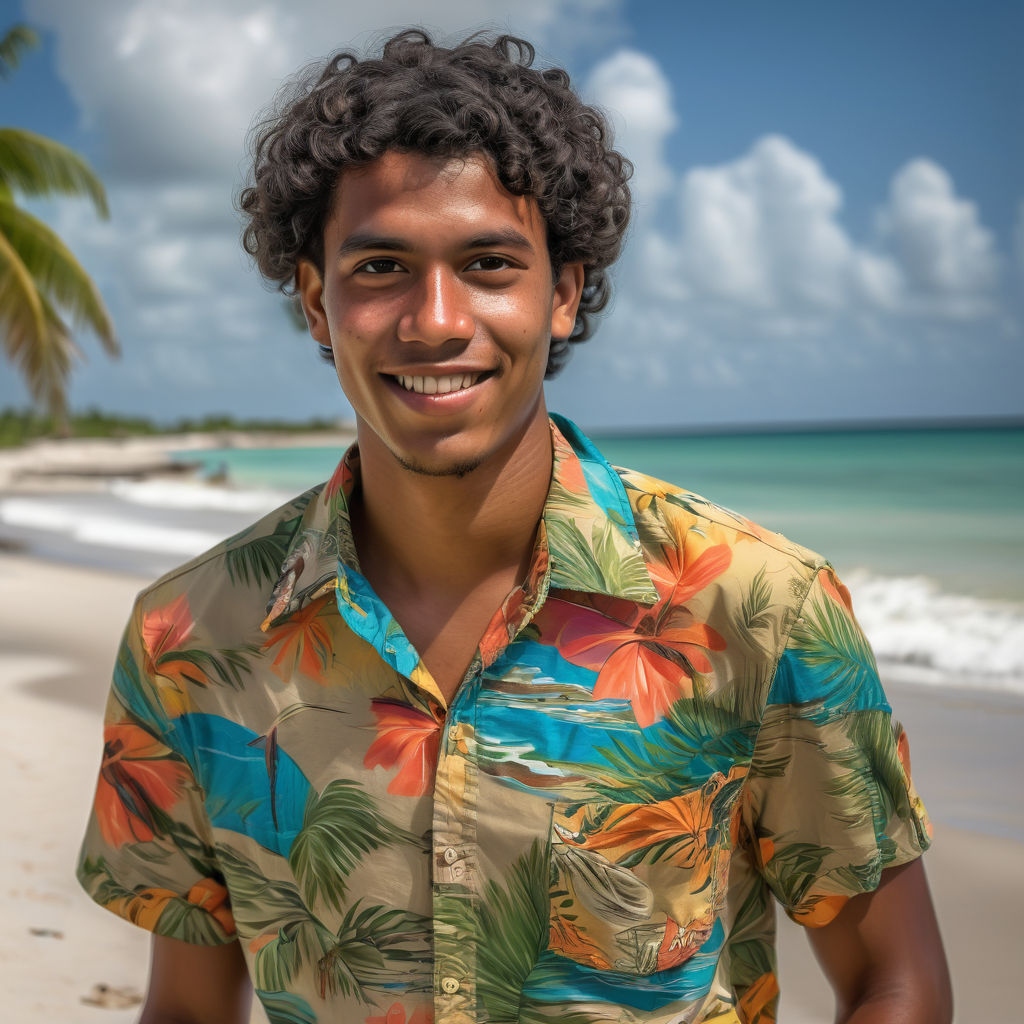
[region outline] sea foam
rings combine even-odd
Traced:
[[[116,480],[110,483],[110,492],[128,503],[152,507],[176,509],[211,509],[251,513],[258,515],[268,512],[287,501],[293,495],[282,490],[264,489],[235,489],[200,483],[156,480],[142,481]]]
[[[947,593],[927,577],[880,577],[856,571],[845,575],[859,623],[870,640],[883,675],[887,672],[903,680],[961,687],[1009,690],[1024,694],[1024,607],[1020,604]]]
[[[129,515],[121,515],[105,509],[96,510],[71,503],[62,503],[49,499],[13,497],[0,501],[0,521],[6,525],[44,534],[53,534],[86,546],[95,546],[158,553],[187,558],[191,557],[223,540],[223,535],[212,531],[144,521]]]

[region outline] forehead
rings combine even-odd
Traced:
[[[446,235],[456,230],[489,231],[510,225],[544,245],[546,228],[536,200],[532,197],[514,195],[503,187],[487,157],[475,154],[454,158],[391,151],[367,165],[343,172],[336,187],[327,232],[344,235],[358,231],[374,230],[404,236],[419,229],[438,231],[446,227]]]

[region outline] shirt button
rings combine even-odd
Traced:
[[[443,978],[441,982],[441,987],[443,992],[450,995],[456,993],[460,987],[460,983],[456,978],[448,976]]]
[[[458,859],[459,855],[458,851],[454,848],[450,847],[444,850],[443,857],[446,863],[451,864]]]

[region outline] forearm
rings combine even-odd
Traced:
[[[836,1024],[949,1024],[952,1020],[952,1001],[947,992],[912,991],[908,988],[893,987],[888,990],[866,994],[851,1007],[837,1009]]]

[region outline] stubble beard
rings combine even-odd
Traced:
[[[406,470],[418,475],[438,478],[453,476],[461,479],[478,468],[485,460],[485,456],[480,456],[475,459],[438,466],[434,466],[409,459],[396,452],[392,452],[397,462]]]

